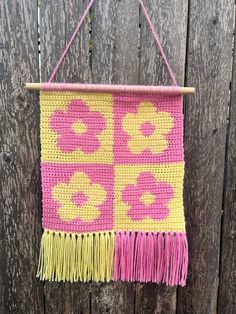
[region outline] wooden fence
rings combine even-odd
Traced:
[[[46,81],[65,45],[71,35],[88,0],[32,0],[0,0],[0,167],[1,171],[0,184],[0,313],[70,314],[75,313],[151,313],[236,313],[236,145],[236,49],[232,58],[235,9],[233,0],[146,0],[145,2],[178,81],[180,85],[196,86],[196,96],[185,96],[185,149],[186,167],[184,197],[190,253],[190,260],[188,281],[186,288],[169,288],[152,284],[128,283],[44,283],[35,278],[38,259],[40,238],[42,233],[41,224],[40,152],[39,131],[39,101],[37,92],[29,92],[24,89],[25,82]],[[152,84],[169,84],[166,70],[136,0],[96,0],[90,15],[64,63],[57,80],[101,83]],[[38,43],[38,28],[40,35],[40,55]]]

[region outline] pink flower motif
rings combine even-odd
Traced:
[[[99,149],[100,145],[99,139],[97,137],[104,129],[106,124],[105,119],[100,112],[91,111],[88,107],[83,101],[75,99],[71,101],[66,111],[58,110],[53,113],[51,117],[51,128],[60,135],[57,140],[57,143],[60,149],[65,152],[72,152],[79,148],[81,150],[85,153],[93,153]]]
[[[126,186],[122,193],[122,197],[124,202],[130,205],[130,210],[129,208],[128,214],[132,220],[136,221],[141,220],[145,218],[151,218],[155,220],[162,220],[166,218],[169,214],[168,202],[172,199],[174,194],[173,187],[169,183],[165,182],[157,182],[154,175],[150,172],[142,172],[137,179],[137,185],[130,185]]]

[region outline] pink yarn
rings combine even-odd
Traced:
[[[117,232],[116,234],[114,268],[114,280],[148,282],[165,283],[166,285],[173,286],[178,285],[185,286],[186,280],[188,261],[188,251],[186,235],[185,233],[178,233],[162,232],[158,233],[146,232]],[[130,257],[134,256],[133,263],[130,263]]]
[[[154,130],[155,130],[155,126],[153,125],[149,122],[142,124],[140,128],[141,129],[141,133],[145,136],[151,136],[149,135],[153,134]]]
[[[98,138],[97,140],[97,135],[101,133],[105,127],[105,119],[100,113],[96,112],[91,112],[87,106],[82,101],[76,100],[72,100],[67,109],[67,111],[63,111],[59,110],[54,112],[51,118],[51,128],[59,134],[58,141],[58,145],[62,151],[66,152],[70,152],[74,151],[79,148],[86,153],[92,153],[98,149],[100,144]],[[73,124],[77,122],[78,124],[78,121],[84,124],[86,129],[84,133],[78,134],[73,128]]]
[[[134,221],[141,220],[145,218],[149,217],[153,219],[162,220],[166,218],[169,214],[168,203],[173,197],[173,190],[172,186],[164,182],[159,182],[157,183],[152,173],[144,172],[140,174],[137,180],[137,186],[131,185],[127,186],[123,191],[122,195],[124,202],[128,203],[131,207],[128,214]],[[148,193],[152,192],[155,199],[152,204],[144,205],[140,199],[144,192]]]
[[[77,207],[81,207],[82,206],[86,203],[88,199],[86,195],[82,192],[78,192],[72,196],[72,201],[74,202]]]

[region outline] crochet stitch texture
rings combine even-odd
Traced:
[[[43,221],[44,233],[42,239],[38,275],[41,279],[79,281],[105,281],[114,280],[163,282],[169,285],[185,285],[186,281],[188,258],[183,205],[183,181],[184,169],[183,134],[182,96],[138,93],[107,93],[60,91],[41,91],[40,97],[41,107],[41,160],[43,203]]]

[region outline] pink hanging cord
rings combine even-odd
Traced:
[[[76,36],[80,29],[82,24],[86,17],[91,7],[95,0],[90,0],[73,34],[65,49],[56,65],[56,66],[48,82],[49,84],[53,81],[56,74],[66,55]],[[172,81],[174,85],[177,85],[174,75],[168,62],[165,54],[162,47],[159,39],[152,23],[145,7],[142,0],[138,0],[142,9],[146,19],[149,25],[151,32],[153,35],[160,52],[161,55],[166,65],[168,71],[170,75]]]

